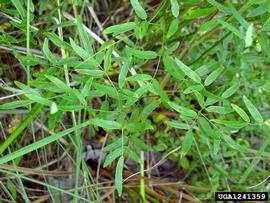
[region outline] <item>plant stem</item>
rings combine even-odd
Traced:
[[[30,0],[27,0],[27,22],[26,29],[27,27],[26,36],[26,51],[28,58],[30,54]],[[29,87],[30,76],[31,78],[30,73],[30,67],[27,63],[27,84]],[[31,108],[31,105],[30,106]]]
[[[145,190],[144,175],[144,153],[142,150],[140,153],[141,164],[140,165],[140,177],[141,175],[140,184],[140,188],[141,202],[144,203],[145,201]]]
[[[80,173],[81,164],[82,158],[81,156],[82,152],[82,147],[81,149],[82,144],[77,130],[76,129],[74,133],[76,142],[75,146],[76,150],[76,172],[75,185],[74,198],[74,202],[77,203],[78,201],[78,189]],[[68,70],[66,63],[64,66],[64,73],[67,86],[70,87],[69,73]],[[60,24],[61,22],[61,15],[60,4],[60,0],[57,0],[58,12],[58,20]],[[77,125],[77,123],[75,113],[74,111],[71,111],[72,117],[72,121],[75,128]],[[59,27],[58,30],[58,34],[60,39],[63,41],[63,32],[62,27]],[[63,48],[61,48],[61,52],[62,58],[66,58],[67,56],[67,54]]]

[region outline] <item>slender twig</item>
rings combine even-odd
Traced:
[[[109,39],[106,34],[103,33],[104,28],[103,27],[98,18],[93,8],[89,6],[88,9],[93,18],[97,25],[100,30],[100,31],[102,34],[104,38],[104,39],[109,40]]]
[[[18,93],[14,94],[6,96],[0,98],[0,102],[2,100],[4,100],[14,97],[24,94],[25,93]]]
[[[8,15],[8,14],[1,12],[0,11],[0,16],[4,17],[16,23],[20,23],[18,24],[22,23],[22,20],[19,19]],[[31,25],[30,26],[31,28],[37,31],[39,30],[39,29]]]
[[[171,151],[167,154],[158,162],[153,166],[146,169],[143,171],[146,172],[152,170],[160,165],[165,161],[168,156],[177,151],[182,147],[180,146],[176,148]],[[123,180],[123,183],[127,181],[129,179],[141,173],[141,171],[140,171],[138,172],[137,172],[131,175]]]

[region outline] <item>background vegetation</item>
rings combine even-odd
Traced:
[[[102,0],[98,1],[84,0],[0,0],[0,74],[1,78],[0,107],[0,193],[0,201],[5,202],[162,202],[212,202],[216,191],[269,191],[269,178],[270,104],[270,45],[269,40],[270,22],[269,18],[270,4],[268,0],[236,0],[232,1],[204,0],[171,0],[123,1]]]

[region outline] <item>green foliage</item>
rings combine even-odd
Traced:
[[[64,1],[56,3],[34,5],[30,0],[28,8],[22,0],[13,0],[8,2],[1,3],[3,16],[8,16],[9,28],[1,25],[0,45],[10,52],[23,71],[24,78],[16,78],[3,67],[3,78],[10,78],[7,86],[1,83],[1,87],[20,93],[0,104],[0,110],[4,112],[24,110],[26,114],[16,128],[0,146],[0,165],[16,159],[24,159],[25,155],[47,149],[63,148],[59,141],[65,139],[69,156],[76,165],[77,184],[81,170],[89,171],[83,168],[84,160],[79,156],[82,151],[85,140],[100,139],[99,132],[104,130],[109,138],[102,150],[107,154],[102,166],[110,170],[111,163],[117,163],[115,171],[111,171],[115,176],[115,187],[119,196],[126,192],[123,181],[126,157],[142,167],[144,160],[138,155],[146,150],[150,153],[160,152],[165,155],[178,148],[169,158],[178,163],[178,169],[185,173],[185,181],[192,185],[211,188],[208,193],[197,194],[199,200],[211,199],[215,190],[246,191],[246,187],[254,185],[264,179],[264,175],[256,175],[256,168],[268,174],[269,167],[265,162],[270,156],[267,135],[269,138],[270,80],[269,68],[270,48],[268,36],[270,29],[269,11],[270,3],[266,1],[218,1],[214,0],[200,1],[177,0],[161,1],[158,6],[152,8],[143,1],[129,0],[124,7],[128,12],[120,21],[112,15],[116,12],[108,12],[104,24],[105,29],[96,31],[100,26],[95,20],[89,19],[87,6],[97,7],[85,1]],[[42,137],[24,141],[24,133],[34,137],[33,125],[38,122],[43,122]],[[73,19],[65,13],[75,9],[81,10],[79,17]],[[15,200],[18,196],[12,182],[8,182],[7,186]],[[267,184],[262,183],[255,190],[263,190]],[[73,197],[78,197],[78,185],[76,187]],[[247,157],[255,157],[251,163]],[[71,151],[79,153],[74,157]],[[44,16],[39,13],[44,11]]]

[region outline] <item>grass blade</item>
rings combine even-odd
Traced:
[[[230,31],[234,34],[241,39],[243,39],[244,41],[245,37],[237,28],[230,24],[226,22],[219,19],[218,18],[218,22],[221,24]]]
[[[26,154],[36,150],[49,144],[56,141],[64,136],[69,134],[73,132],[89,125],[90,123],[90,121],[86,121],[88,122],[85,122],[76,126],[60,132],[50,136],[42,139],[38,141],[24,147],[1,158],[0,159],[0,164],[3,164],[9,161],[13,160]],[[8,147],[6,143],[5,145],[6,141],[0,148],[0,153],[2,153],[4,149]]]
[[[35,104],[35,105],[29,113],[27,117],[15,130],[5,141],[4,143],[0,145],[0,154],[2,154],[9,146],[22,132],[30,123],[37,115],[41,110],[42,109],[42,105],[40,104]]]

